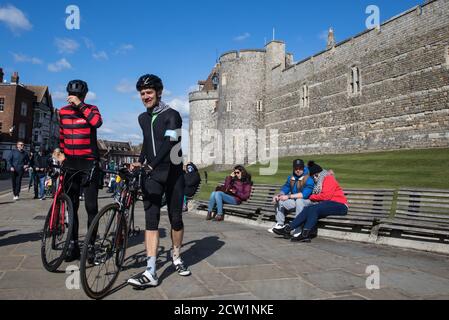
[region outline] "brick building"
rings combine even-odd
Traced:
[[[0,67],[0,160],[5,152],[15,147],[17,140],[23,140],[25,143],[25,149],[29,151],[32,141],[33,113],[34,104],[36,103],[36,97],[33,91],[27,88],[23,85],[19,83],[19,76],[17,72],[12,75],[10,82],[5,81],[3,71]]]

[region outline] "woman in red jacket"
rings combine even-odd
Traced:
[[[318,204],[307,207],[288,225],[281,229],[273,230],[276,234],[291,238],[291,241],[304,242],[310,242],[315,235],[317,230],[316,226],[319,219],[334,215],[345,216],[348,211],[348,202],[343,191],[336,180],[333,174],[323,169],[312,161],[308,164],[310,175],[315,180],[315,187],[312,196],[308,199]],[[291,236],[291,231],[304,224],[302,234]]]
[[[247,201],[251,195],[252,187],[251,175],[246,170],[243,166],[236,166],[231,175],[226,178],[224,186],[212,193],[209,202],[207,220],[212,220],[212,212],[215,206],[217,207],[217,214],[214,221],[224,221],[223,208],[224,203],[235,205],[240,205],[243,201]]]

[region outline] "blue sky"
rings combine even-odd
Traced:
[[[137,115],[144,110],[134,88],[135,81],[142,73],[157,73],[164,81],[166,92],[164,100],[180,111],[184,120],[184,128],[188,128],[188,93],[198,81],[206,78],[214,64],[218,55],[229,50],[256,48],[263,48],[265,40],[271,40],[273,27],[276,31],[276,39],[286,41],[287,51],[293,53],[296,62],[324,49],[326,44],[325,37],[329,26],[334,28],[337,41],[343,40],[365,30],[365,22],[368,16],[365,12],[368,5],[378,5],[382,21],[425,1],[405,0],[398,1],[384,0],[306,1],[246,1],[242,0],[212,1],[208,0],[190,1],[83,1],[40,1],[18,0],[8,2],[0,1],[0,64],[8,79],[13,71],[19,71],[22,84],[49,85],[56,106],[63,106],[66,82],[78,77],[87,81],[92,92],[90,103],[98,105],[104,117],[104,124],[99,133],[101,138],[140,142],[141,133],[137,123]],[[68,30],[65,25],[68,5],[78,5],[81,15],[80,30]]]

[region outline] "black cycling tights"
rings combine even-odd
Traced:
[[[73,204],[74,218],[72,240],[78,241],[79,226],[78,211],[80,203],[80,198],[81,186],[84,194],[85,207],[88,215],[88,229],[98,212],[98,170],[95,170],[90,182],[87,182],[90,174],[89,171],[74,173],[76,172],[67,172],[65,179],[65,189]]]
[[[176,231],[181,231],[184,227],[182,217],[182,210],[184,195],[184,176],[182,175],[169,176],[165,189],[165,193],[167,201],[168,213],[171,228]],[[162,203],[162,195],[155,194],[151,194],[144,190],[144,205],[146,224],[146,231],[157,231],[159,226],[160,216],[160,211]]]

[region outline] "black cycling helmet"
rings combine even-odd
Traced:
[[[88,91],[88,86],[86,82],[81,80],[73,80],[69,82],[67,86],[67,91],[69,94],[70,95],[74,95],[80,97],[84,97],[87,95]]]
[[[137,91],[140,91],[144,89],[153,89],[157,92],[159,92],[163,90],[163,85],[162,81],[158,76],[151,74],[147,74],[142,76],[141,76],[137,82],[136,87]]]

